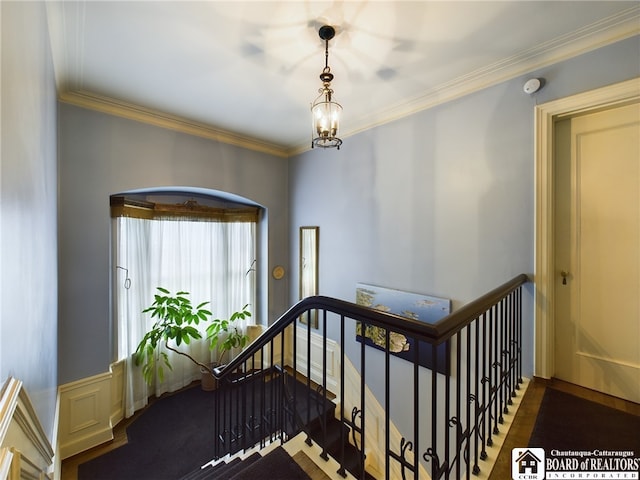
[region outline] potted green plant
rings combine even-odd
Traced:
[[[234,348],[242,348],[248,343],[248,337],[242,330],[237,322],[251,316],[247,304],[239,311],[233,313],[229,319],[212,319],[213,313],[205,307],[211,302],[203,302],[194,307],[188,297],[190,292],[179,291],[174,295],[168,290],[157,286],[159,293],[155,294],[153,304],[141,313],[151,313],[151,317],[156,319],[150,330],[144,336],[138,345],[133,357],[137,365],[142,364],[143,377],[147,383],[151,383],[156,371],[161,382],[164,378],[164,368],[172,369],[168,355],[161,347],[186,357],[200,367],[202,371],[213,378],[213,364],[206,364],[178,349],[183,344],[189,345],[192,340],[202,339],[202,335],[196,327],[201,323],[209,323],[206,329],[206,336],[211,350],[219,346],[219,358],[221,362],[226,352]]]

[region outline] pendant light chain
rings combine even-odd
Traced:
[[[330,71],[330,67],[328,65],[328,39],[325,39],[325,71]]]

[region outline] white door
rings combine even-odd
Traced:
[[[555,268],[555,376],[566,381],[622,398],[640,403],[640,104],[636,103],[561,121],[556,124],[555,137]]]

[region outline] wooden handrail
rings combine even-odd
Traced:
[[[498,302],[520,286],[528,282],[529,278],[525,273],[517,276],[443,318],[432,325],[395,314],[385,312],[335,298],[323,296],[312,296],[301,300],[287,311],[246,348],[229,364],[215,368],[213,372],[215,377],[220,379],[236,369],[258,352],[304,313],[310,310],[323,310],[350,318],[370,325],[384,327],[427,342],[436,345],[444,342]]]

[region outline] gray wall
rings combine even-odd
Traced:
[[[53,440],[57,382],[56,375],[57,349],[56,326],[57,313],[56,154],[56,94],[44,4],[28,2],[0,2],[1,20],[1,92],[0,229],[0,384],[12,375],[23,382],[49,439]]]
[[[59,226],[60,231],[59,320],[59,380],[61,384],[107,371],[112,358],[110,280],[113,271],[110,262],[110,231],[109,198],[111,194],[133,189],[172,186],[194,187],[230,192],[257,202],[268,209],[268,259],[262,258],[262,279],[269,282],[268,297],[268,313],[257,318],[258,323],[266,323],[288,307],[288,280],[275,281],[267,273],[276,264],[288,265],[288,181],[287,160],[152,126],[61,103],[59,107],[60,181]]]
[[[299,225],[316,225],[320,226],[320,294],[354,301],[355,283],[360,282],[451,298],[456,308],[521,273],[534,273],[534,103],[541,103],[640,76],[638,36],[512,80],[346,139],[340,150],[312,150],[292,159],[290,171],[291,246],[297,245]],[[533,288],[529,286],[525,295],[525,324],[524,367],[527,377],[533,373]],[[546,78],[547,84],[534,98],[523,93],[522,86],[532,76]],[[297,269],[292,277],[290,292],[293,301],[298,298]],[[291,265],[298,265],[298,250],[291,248]],[[357,355],[351,355],[352,361],[358,365]],[[343,107],[348,110],[348,102],[343,99]]]

